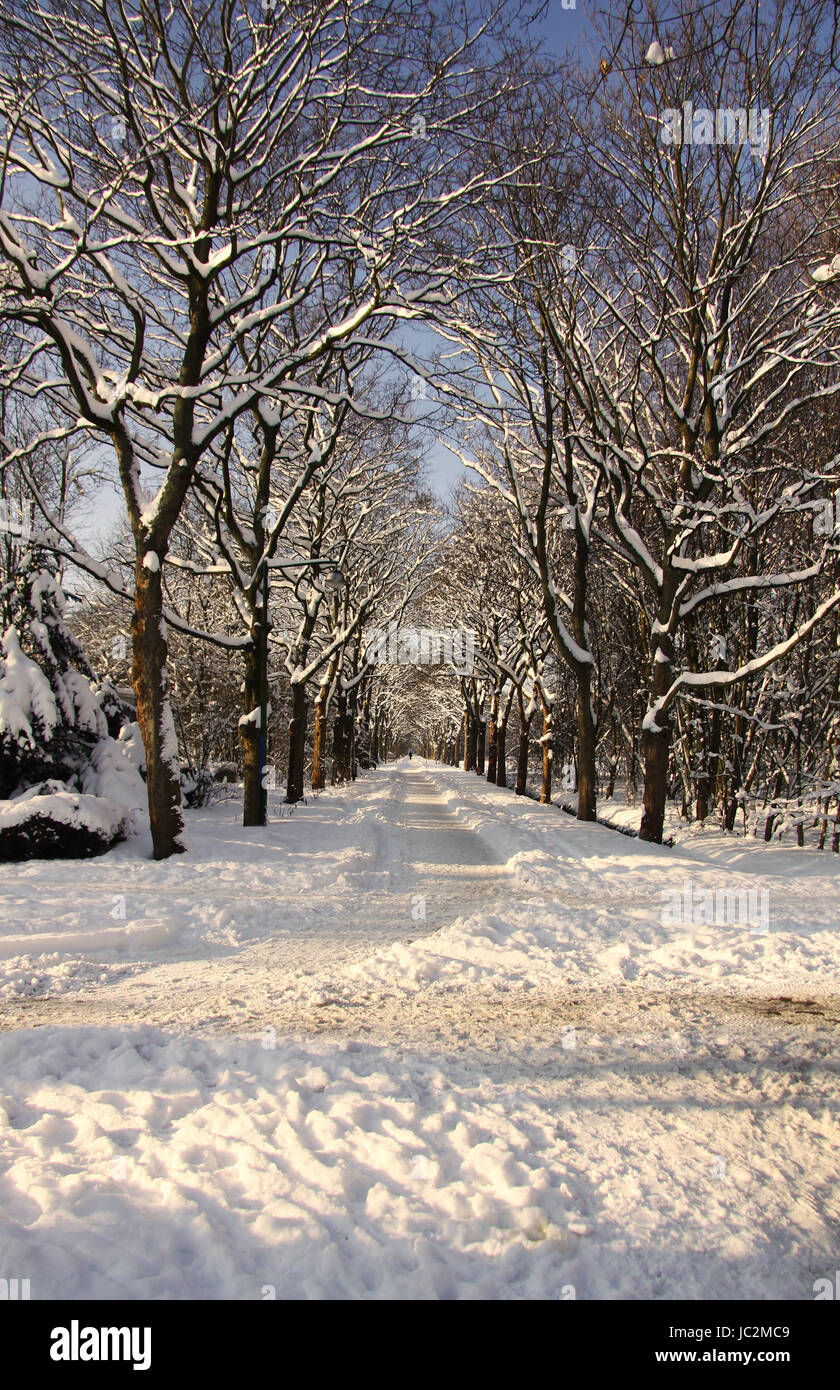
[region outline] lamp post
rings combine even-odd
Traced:
[[[303,569],[310,568],[316,570],[328,565],[322,581],[324,592],[333,593],[342,589],[347,581],[344,572],[332,562],[314,559],[285,561],[269,559],[263,563],[262,588],[262,617],[260,625],[260,705],[259,750],[260,784],[259,825],[266,826],[268,817],[267,779],[269,770],[267,763],[268,679],[269,586],[269,569]]]

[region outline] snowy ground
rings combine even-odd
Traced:
[[[838,857],[715,835],[670,850],[652,847],[492,787],[467,774],[413,761],[381,768],[350,789],[328,792],[262,831],[241,829],[235,802],[190,815],[191,855],[154,865],[136,840],[94,861],[1,867],[0,885],[0,1277],[30,1278],[32,1298],[491,1297],[813,1298],[813,1282],[838,1268],[840,1221],[838,1186]]]

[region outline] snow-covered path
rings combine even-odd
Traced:
[[[492,1297],[812,1298],[815,1280],[833,1276],[840,1248],[837,856],[782,851],[715,834],[675,851],[645,845],[502,792],[458,771],[401,763],[320,798],[262,831],[242,831],[233,804],[191,816],[192,854],[151,864],[136,841],[90,863],[7,866],[0,871],[0,979],[0,1272],[31,1280],[37,1297]],[[689,882],[701,890],[761,883],[771,895],[768,924],[663,921],[662,892]]]
[[[172,960],[130,968],[104,990],[98,973],[75,992],[44,997],[39,990],[0,1007],[0,1028],[87,1023],[114,1025],[143,1022],[168,1027],[218,1027],[236,1032],[278,1024],[278,1000],[323,971],[363,960],[382,945],[412,941],[446,926],[457,917],[481,908],[501,892],[507,879],[497,857],[477,832],[460,824],[430,780],[419,769],[407,768],[386,780],[387,797],[379,799],[364,819],[364,828],[374,840],[357,864],[345,868],[339,879],[300,887],[279,873],[244,877],[240,890],[232,893],[210,884],[199,890],[207,908],[230,902],[217,915],[233,914],[231,940],[198,953],[182,931]],[[126,886],[122,864],[112,859],[97,861],[86,887],[100,902],[144,893],[140,885]],[[171,907],[180,898],[185,909],[194,908],[197,889],[167,886],[164,891]],[[78,891],[71,882],[61,883],[60,864],[51,880],[50,893]],[[287,836],[299,830],[302,816],[279,822]],[[71,951],[77,934],[69,930],[61,944]],[[260,922],[257,940],[248,941],[248,926]],[[42,934],[35,931],[25,941],[34,948]],[[147,887],[147,895],[161,895],[160,887]],[[96,927],[80,935],[95,941]],[[312,1029],[319,1032],[323,1022],[315,1015]]]

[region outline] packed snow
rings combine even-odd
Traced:
[[[331,789],[290,812],[276,800],[268,830],[242,829],[236,800],[187,814],[191,854],[153,863],[143,833],[94,861],[1,867],[3,987],[0,1009],[0,1245],[3,1267],[31,1280],[32,1298],[808,1298],[837,1264],[838,857],[710,832],[673,848],[648,845],[418,758],[382,767],[351,787]],[[739,915],[751,891],[767,893],[767,919]]]

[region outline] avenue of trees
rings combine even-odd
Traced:
[[[592,818],[617,789],[639,804],[639,835],[661,842],[669,799],[689,818],[840,847],[840,104],[836,18],[829,2],[609,5],[596,20],[601,51],[559,61],[544,49],[526,5],[441,0],[5,0],[0,6],[0,601],[4,634],[0,674],[0,796],[82,790],[143,773],[156,858],[183,850],[184,806],[221,774],[243,781],[245,824],[261,823],[267,786],[284,785],[287,804],[409,747]],[[430,490],[426,460],[434,440],[467,470],[445,503]],[[95,500],[116,480],[121,512],[98,527]],[[372,659],[382,632],[400,633],[397,660]],[[426,661],[416,633],[444,634],[444,653]]]

